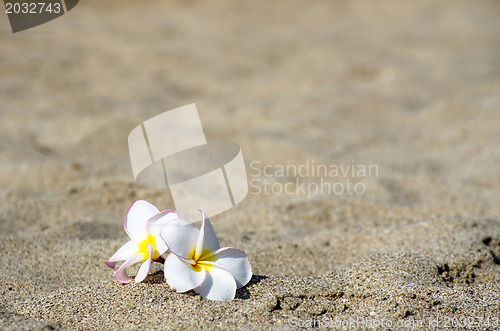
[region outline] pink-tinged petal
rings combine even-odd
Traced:
[[[235,248],[229,247],[224,247],[215,252],[215,259],[214,263],[221,265],[228,270],[229,270],[235,279],[236,280],[237,288],[240,288],[245,285],[249,282],[252,276],[252,267],[250,263],[246,253],[243,251]]]
[[[149,219],[147,223],[147,229],[148,235],[152,235],[156,241],[156,248],[160,255],[166,252],[168,248],[160,236],[160,231],[163,226],[170,222],[179,218],[176,211],[172,210],[165,210]]]
[[[153,205],[146,201],[142,200],[136,200],[130,207],[126,214],[124,222],[124,228],[127,233],[132,240],[139,242],[147,238],[147,234],[146,225],[148,220],[153,217],[159,213],[158,209]]]
[[[204,249],[213,252],[220,248],[220,246],[214,230],[209,219],[206,216],[203,210],[201,208],[199,209],[202,214],[203,219],[196,248],[196,253],[195,258],[198,259],[202,254]]]
[[[135,278],[135,282],[137,283],[141,282],[146,278],[149,273],[151,265],[153,253],[154,253],[154,249],[152,245],[148,243],[147,245],[148,249],[149,255],[148,259],[143,263],[139,269]]]
[[[143,253],[139,253],[131,256],[123,263],[117,271],[115,275],[116,280],[120,282],[126,284],[128,283],[133,279],[128,276],[126,272],[126,268],[134,264],[142,261],[143,259],[144,254]]]
[[[190,264],[179,258],[174,254],[170,254],[165,261],[164,266],[164,273],[167,284],[173,289],[180,293],[188,291],[198,286],[204,282],[207,272],[203,267],[199,266],[194,267]]]
[[[163,240],[170,251],[177,255],[182,257],[187,258],[195,246],[198,238],[199,231],[193,223],[189,221],[181,219],[177,219],[170,222],[166,224],[162,227],[160,231],[160,235]]]
[[[131,240],[126,243],[120,248],[118,250],[110,259],[105,262],[105,264],[112,268],[114,268],[115,267],[117,262],[126,260],[126,259],[135,254],[139,252],[139,249],[137,245],[134,241]]]
[[[193,290],[198,293],[202,296],[212,300],[222,301],[231,300],[234,298],[236,290],[236,282],[234,278],[229,271],[221,266],[214,265],[209,266],[209,270],[207,273],[205,281],[198,287]]]

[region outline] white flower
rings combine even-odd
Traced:
[[[221,248],[209,219],[205,215],[202,209],[203,222],[199,231],[192,222],[180,219],[170,222],[162,227],[160,234],[171,252],[165,260],[164,269],[165,278],[170,287],[179,292],[185,292],[192,289],[202,296],[212,300],[230,300],[234,298],[236,290],[248,283],[252,275],[251,265],[245,252],[235,248],[227,247]]]
[[[126,214],[124,222],[124,228],[131,240],[124,244],[105,264],[114,269],[118,261],[125,261],[116,272],[115,277],[120,283],[129,283],[132,279],[126,274],[126,268],[134,264],[145,261],[139,269],[135,278],[136,283],[144,280],[149,273],[152,261],[164,262],[162,256],[168,249],[164,242],[159,235],[161,226],[178,219],[177,213],[172,210],[166,210],[161,212],[154,206],[148,202],[143,200],[138,200],[132,204]]]

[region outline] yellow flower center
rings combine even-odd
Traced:
[[[152,258],[154,260],[158,258],[159,256],[156,245],[156,240],[154,236],[148,234],[148,238],[141,241],[138,245],[139,249],[139,253],[143,253],[143,260],[147,260],[149,257],[148,243],[151,244],[154,249],[154,252]]]
[[[211,264],[205,262],[211,262],[215,261],[215,256],[210,250],[206,249],[204,249],[201,255],[197,258],[196,257],[196,245],[188,255],[187,258],[194,260],[191,264],[192,269],[197,272],[201,272],[203,268],[207,271],[210,271]]]

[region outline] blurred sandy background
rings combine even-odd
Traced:
[[[161,329],[194,326],[208,328],[288,328],[309,320],[345,321],[358,318],[407,323],[439,323],[467,317],[479,328],[492,327],[500,314],[500,10],[499,1],[248,1],[84,1],[68,14],[42,26],[12,35],[6,15],[0,15],[0,295],[0,328],[5,329],[63,328],[68,329]],[[237,207],[212,219],[222,244],[245,249],[253,265],[254,279],[232,302],[220,303],[172,292],[164,282],[160,264],[143,284],[122,286],[114,280],[114,273],[103,264],[127,239],[121,223],[125,212],[134,199],[146,199],[162,209],[172,208],[172,200],[164,191],[144,189],[134,184],[128,156],[127,135],[140,122],[162,112],[196,101],[208,140],[229,140],[240,144],[246,163],[303,165],[308,159],[320,164],[377,164],[379,177],[357,179],[366,185],[365,195],[316,195],[312,200],[302,196],[251,194]],[[273,178],[278,183],[294,182],[295,178]]]

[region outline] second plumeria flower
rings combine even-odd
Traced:
[[[228,247],[221,248],[210,221],[201,210],[203,217],[201,228],[197,229],[192,222],[180,219],[169,223],[162,227],[161,234],[171,253],[165,260],[164,269],[164,275],[169,286],[179,292],[185,292],[192,289],[202,296],[212,300],[230,300],[234,298],[236,289],[246,285],[251,278],[252,274],[251,265],[245,252],[236,248]]]
[[[155,206],[144,200],[138,200],[131,205],[126,214],[123,227],[131,240],[124,244],[105,264],[114,269],[117,262],[124,261],[117,271],[115,277],[120,283],[129,283],[133,278],[129,277],[126,272],[126,268],[134,264],[144,261],[139,269],[135,278],[135,282],[142,282],[149,273],[152,261],[164,262],[162,256],[168,249],[164,242],[160,236],[160,228],[170,222],[178,219],[177,213],[172,210],[167,210],[160,212]]]

